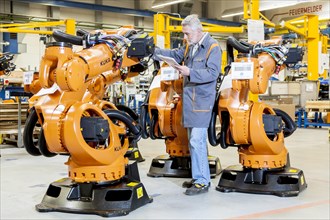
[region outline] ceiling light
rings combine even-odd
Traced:
[[[180,3],[189,1],[191,0],[170,0],[172,1],[163,2],[165,1],[156,2],[153,4],[151,8],[159,8],[164,7],[166,6]]]
[[[239,15],[243,15],[245,13],[241,12],[236,12],[238,13],[234,13],[223,15],[222,18],[230,17]]]

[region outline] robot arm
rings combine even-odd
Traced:
[[[166,81],[160,81],[160,75],[161,73],[159,63],[156,62],[155,70],[153,74],[154,76],[150,87],[153,88],[149,90],[146,96],[144,103],[141,108],[140,121],[142,128],[142,137],[146,139],[149,137],[152,139],[165,139],[166,150],[171,156],[178,157],[185,157],[189,156],[187,132],[185,128],[181,125],[182,115],[182,95],[183,81],[182,77],[176,80]],[[166,67],[166,64],[162,65]]]
[[[267,40],[263,42],[241,43],[230,37],[229,44],[240,52],[235,62],[253,62],[253,78],[240,80],[236,79],[232,79],[232,88],[223,90],[220,94],[216,111],[220,119],[221,125],[221,133],[217,136],[209,132],[209,138],[212,145],[220,144],[224,148],[230,146],[234,146],[238,147],[240,158],[240,162],[244,167],[260,169],[263,168],[277,168],[285,166],[287,162],[287,151],[284,145],[283,138],[293,133],[295,126],[293,120],[284,112],[280,110],[275,110],[263,103],[248,101],[248,91],[250,91],[255,94],[262,94],[266,91],[269,79],[273,73],[277,72],[283,67],[288,55],[288,49],[282,43],[281,39],[277,39]],[[211,126],[215,127],[215,117],[212,117]],[[228,73],[230,75],[233,70]]]
[[[67,43],[58,42],[48,45],[46,51],[44,58],[41,63],[40,70],[40,78],[43,88],[50,88],[55,81],[61,89],[65,91],[76,91],[80,89],[84,83],[95,78],[108,71],[112,71],[115,79],[126,70],[126,72],[137,69],[142,63],[141,58],[147,57],[153,52],[152,39],[146,35],[137,33],[132,35],[128,38],[123,37],[123,30],[119,29],[117,32],[109,34],[107,32],[100,34],[88,35],[86,40],[81,39],[81,45],[84,41],[89,47],[79,52],[75,53],[69,47]],[[68,41],[77,43],[79,37],[75,37],[75,41],[72,40],[73,37],[60,32],[54,32],[55,39],[63,39],[65,36]],[[113,83],[113,80],[105,76],[106,80],[110,80],[109,83]]]
[[[8,54],[0,53],[0,75],[9,75],[11,71],[13,71],[15,69],[16,65],[11,62],[13,59],[14,55],[12,54]]]
[[[125,173],[125,166],[127,160],[124,156],[128,147],[128,130],[134,135],[138,137],[140,132],[137,125],[131,117],[117,110],[114,104],[102,100],[107,85],[134,75],[145,68],[143,58],[151,56],[153,51],[153,39],[144,33],[139,33],[129,28],[121,28],[117,30],[104,31],[93,34],[83,33],[83,36],[73,36],[58,32],[54,33],[55,38],[66,42],[56,42],[48,44],[40,65],[39,78],[35,80],[34,85],[44,89],[32,97],[33,107],[27,121],[23,136],[24,144],[28,152],[33,155],[53,156],[57,154],[70,154],[68,162],[70,178],[77,182],[91,182],[108,181],[120,179]],[[36,146],[33,140],[33,128],[37,123],[41,124],[41,132],[39,136],[39,142]],[[85,43],[85,48],[78,52],[74,52],[69,42],[81,45]]]

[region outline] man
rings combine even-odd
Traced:
[[[183,77],[183,126],[188,130],[189,148],[191,157],[192,175],[192,181],[187,181],[183,183],[183,187],[187,188],[185,195],[194,195],[207,192],[210,185],[210,173],[208,161],[207,138],[207,132],[216,95],[216,82],[220,72],[221,66],[221,51],[219,46],[216,41],[207,33],[202,33],[202,26],[197,15],[188,15],[182,22],[182,31],[189,47],[186,52],[186,46],[171,50],[155,48],[155,57],[157,60],[157,55],[169,56],[175,59],[179,63],[184,63],[183,65],[176,68]]]

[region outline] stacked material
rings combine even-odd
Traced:
[[[323,100],[321,101],[306,101],[306,105],[305,108],[308,113],[308,111],[317,112],[330,112],[330,100]]]
[[[21,103],[20,107],[21,109],[21,113],[19,116],[19,104],[17,103],[0,103],[0,133],[1,139],[0,143],[6,140],[13,141],[17,141],[18,132],[20,131],[22,134],[27,115],[28,103]],[[21,120],[20,124],[19,122],[19,117]]]

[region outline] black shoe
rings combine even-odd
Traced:
[[[193,186],[195,181],[193,178],[192,180],[188,181],[184,181],[182,185],[183,188],[189,188]],[[208,187],[210,187],[211,183],[209,181]]]
[[[193,184],[193,186],[187,189],[185,192],[186,195],[195,195],[208,192],[208,187],[209,189],[210,184],[207,185],[203,184]]]
[[[189,181],[184,181],[182,185],[183,188],[189,188],[193,186],[195,180],[193,179]]]

